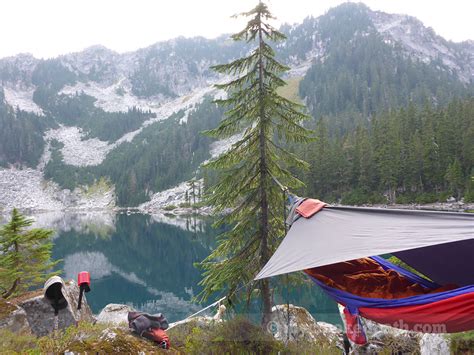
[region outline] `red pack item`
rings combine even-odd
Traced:
[[[358,345],[365,345],[367,342],[367,338],[360,320],[359,316],[351,314],[347,308],[344,308],[344,314],[346,322],[346,333],[348,338],[353,342]]]
[[[322,209],[328,204],[317,199],[307,199],[304,201],[297,207],[296,212],[305,218],[309,218],[311,217]]]
[[[170,348],[170,344],[169,337],[165,331],[161,329],[157,328],[153,328],[153,329],[143,332],[143,336],[155,342],[160,345],[160,347],[164,349],[168,349]]]

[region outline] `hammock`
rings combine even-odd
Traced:
[[[364,208],[329,207],[321,201],[300,199],[295,201],[289,220],[292,226],[287,235],[269,261],[259,273],[256,279],[302,270],[333,299],[345,307],[346,329],[348,337],[357,344],[364,344],[366,339],[359,316],[384,324],[407,330],[429,333],[450,333],[474,329],[474,266],[472,257],[474,250],[474,215],[463,213],[452,213]],[[367,280],[357,279],[364,270],[353,269],[352,277],[340,268],[345,263],[370,258],[371,262],[382,269],[375,270],[377,282],[383,284],[383,270],[395,278],[384,283],[394,282],[375,298],[374,290],[366,291]],[[392,254],[431,279],[426,279],[375,255]],[[337,282],[345,278],[351,281],[345,285]],[[409,288],[409,293],[404,293],[405,288]],[[336,276],[331,280],[331,273]]]
[[[359,316],[372,320],[379,323],[389,325],[397,328],[427,333],[448,333],[465,331],[474,329],[474,286],[468,286],[441,291],[441,286],[397,266],[379,257],[372,257],[371,259],[387,270],[397,272],[401,277],[425,289],[417,295],[400,298],[375,298],[361,296],[335,287],[331,287],[313,275],[318,272],[318,268],[305,270],[309,277],[333,299],[345,307],[344,312],[347,327],[346,331],[349,338],[357,344],[365,344],[367,340],[360,321]]]

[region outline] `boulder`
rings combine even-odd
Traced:
[[[341,347],[343,342],[343,332],[335,326],[331,324],[323,322],[317,322],[307,310],[290,304],[289,307],[289,341],[306,341],[313,342],[323,340]],[[271,320],[268,326],[268,330],[273,334],[275,338],[282,341],[286,341],[288,336],[288,308],[286,304],[274,306],[272,310]]]
[[[54,328],[54,310],[50,303],[41,295],[23,300],[18,305],[25,311],[32,333],[38,336],[44,336],[53,332]],[[82,306],[80,310],[77,309],[79,294],[79,288],[74,281],[68,281],[63,287],[62,292],[68,304],[66,308],[59,310],[58,317],[58,321],[59,329],[64,329],[80,321],[93,322],[95,321],[90,308],[84,295],[82,302]]]
[[[443,355],[450,354],[450,342],[449,337],[445,334],[422,334],[420,340],[420,355]]]
[[[6,329],[12,332],[26,334],[31,333],[30,325],[29,325],[26,313],[22,308],[9,302],[4,301],[0,300],[0,329]]]
[[[105,306],[97,317],[97,322],[99,323],[121,325],[128,324],[128,312],[136,311],[132,307],[122,304],[109,304]]]
[[[450,345],[449,338],[444,334],[433,334],[414,332],[396,328],[381,324],[375,322],[367,319],[361,318],[368,340],[368,344],[362,347],[351,343],[352,353],[357,354],[377,354],[383,349],[392,353],[419,353],[422,355],[445,355],[450,354]],[[342,312],[343,307],[339,305],[339,308],[342,320],[345,326],[345,319]]]

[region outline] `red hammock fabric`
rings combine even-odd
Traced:
[[[393,308],[377,308],[359,307],[359,314],[364,317],[380,323],[393,326],[402,329],[426,333],[449,333],[460,332],[474,329],[474,292],[470,292],[435,302],[421,305],[406,306]]]

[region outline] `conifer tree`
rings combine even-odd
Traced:
[[[32,287],[42,284],[48,277],[54,275],[50,271],[58,262],[51,262],[51,253],[52,245],[50,238],[53,232],[51,230],[39,229],[28,229],[34,221],[25,217],[15,209],[12,212],[10,222],[0,228],[0,296],[5,299],[25,291]]]
[[[268,322],[271,311],[271,292],[269,280],[252,281],[257,272],[265,265],[283,235],[284,228],[281,211],[283,202],[282,193],[275,179],[290,187],[297,187],[303,184],[288,171],[289,166],[306,168],[307,164],[281,147],[280,142],[309,142],[311,132],[299,124],[308,117],[304,112],[304,107],[277,95],[276,89],[286,84],[280,77],[288,68],[275,60],[275,53],[267,41],[280,41],[286,37],[267,22],[273,18],[266,4],[260,1],[255,8],[241,15],[250,18],[245,29],[231,37],[237,41],[245,41],[256,45],[249,55],[226,64],[214,66],[215,71],[233,77],[229,82],[216,86],[228,92],[227,98],[215,101],[229,110],[217,128],[206,132],[210,136],[221,139],[241,133],[241,138],[230,150],[206,165],[221,172],[220,180],[208,190],[209,200],[218,214],[232,209],[216,225],[228,225],[231,229],[221,235],[217,249],[200,264],[204,269],[202,298],[204,299],[217,291],[226,290],[229,297],[235,297],[240,285],[248,285],[247,292],[258,289],[262,302],[262,326]]]
[[[460,200],[462,188],[464,184],[464,178],[460,163],[458,159],[455,159],[453,163],[448,166],[445,176],[445,178],[448,183],[452,193],[455,194],[457,200]]]

